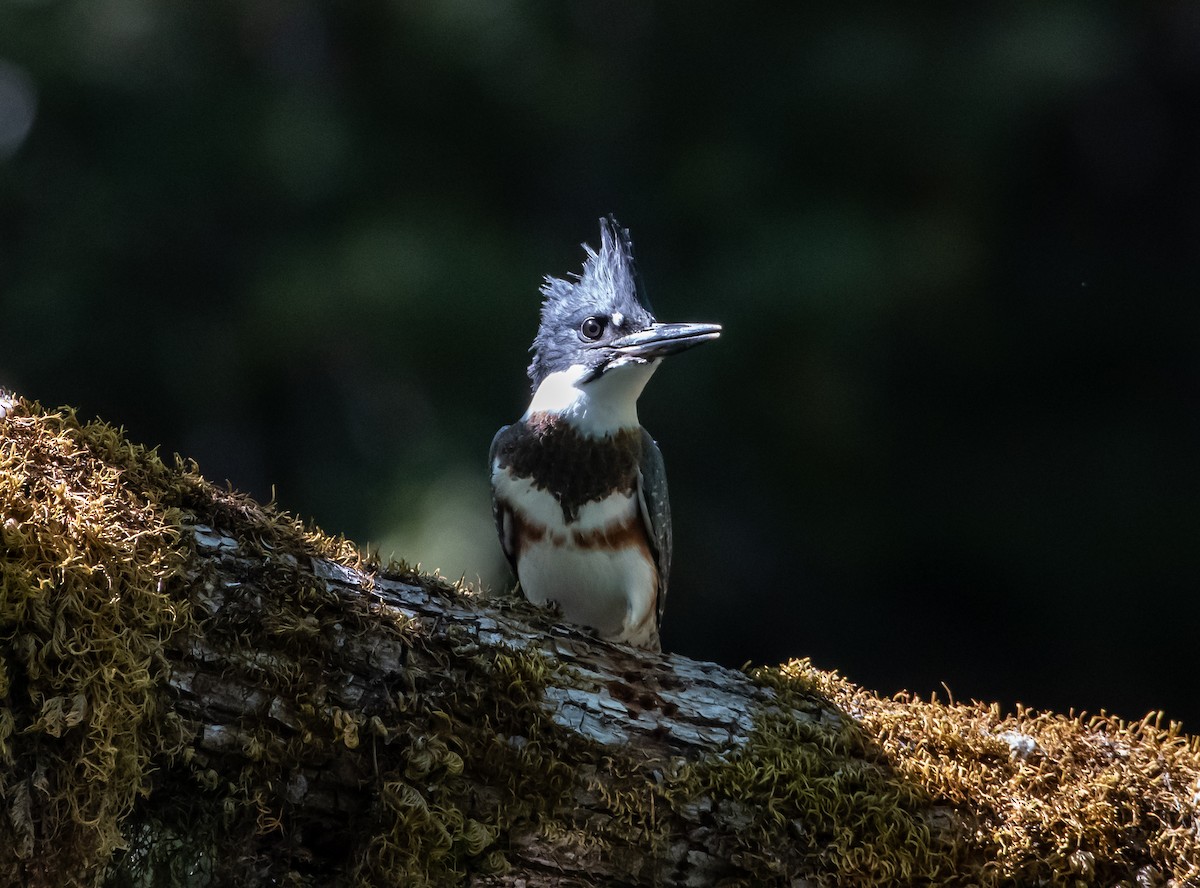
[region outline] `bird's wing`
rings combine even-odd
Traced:
[[[497,497],[493,478],[492,487],[492,507],[494,520],[502,549],[514,572],[516,571],[516,547],[515,530],[512,513],[506,504]],[[495,465],[501,439],[511,427],[507,425],[499,430],[494,437],[490,447],[488,463],[489,475],[495,471]]]
[[[661,452],[649,433],[642,429],[642,450],[639,468],[639,480],[638,489],[641,514],[646,527],[652,554],[656,561],[659,577],[657,596],[657,616],[656,625],[660,625],[664,608],[672,555],[672,529],[665,468]]]

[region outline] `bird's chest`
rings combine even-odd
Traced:
[[[596,628],[603,637],[645,644],[653,633],[659,577],[643,519],[638,491],[642,438],[637,429],[598,438],[581,435],[562,422],[532,422],[512,427],[499,438],[491,472],[502,538],[514,562],[523,593],[534,603],[557,602],[567,620]]]

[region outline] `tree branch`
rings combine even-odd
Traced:
[[[0,660],[0,881],[36,885],[278,884],[671,885],[1194,883],[1200,876],[1200,746],[1171,727],[1027,712],[1005,717],[997,707],[879,698],[803,661],[748,674],[676,656],[653,654],[595,640],[519,600],[479,598],[439,580],[365,562],[352,547],[238,495],[215,489],[186,466],[169,467],[110,428],[11,399],[0,412],[4,563]]]

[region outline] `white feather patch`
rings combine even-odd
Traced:
[[[639,361],[612,366],[598,378],[584,383],[591,371],[583,365],[574,365],[565,370],[549,374],[539,385],[523,418],[527,421],[534,413],[544,413],[561,417],[582,434],[591,437],[602,437],[623,429],[638,427],[637,400],[659,364],[659,360]]]
[[[644,644],[656,628],[652,613],[656,580],[653,567],[640,550],[632,547],[614,551],[556,546],[546,538],[532,545],[523,553],[518,570],[521,587],[528,599],[535,603],[558,602],[567,621],[594,628],[603,638],[635,644]]]

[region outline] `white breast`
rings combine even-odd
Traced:
[[[556,546],[546,538],[529,546],[519,561],[518,572],[522,590],[530,601],[539,604],[555,601],[561,608],[564,618],[571,622],[594,628],[602,638],[643,646],[656,635],[654,614],[657,578],[653,567],[642,551],[634,547],[612,550]]]

